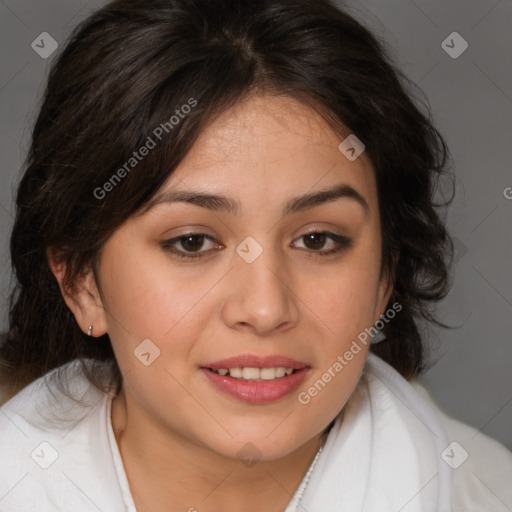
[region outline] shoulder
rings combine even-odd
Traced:
[[[448,444],[440,455],[444,462],[450,466],[452,474],[452,502],[453,512],[475,510],[475,506],[490,511],[512,510],[512,494],[510,482],[512,481],[512,452],[502,444],[472,426],[457,419],[444,410],[438,405],[424,386],[414,379],[409,382],[419,395],[423,397],[436,412],[442,423],[448,435]]]
[[[4,433],[1,446],[5,448],[7,436],[16,436],[21,433],[25,437],[43,432],[47,436],[61,436],[79,420],[90,414],[96,403],[106,395],[90,383],[84,373],[83,368],[90,362],[75,360],[51,371],[33,382],[20,391],[0,407],[0,424]]]
[[[390,365],[371,352],[368,357],[365,379],[374,399],[372,405],[377,413],[388,421],[379,423],[379,430],[392,424],[391,442],[397,438],[401,440],[394,447],[397,451],[403,442],[409,441],[408,447],[416,454],[416,462],[411,464],[411,471],[415,471],[414,463],[420,471],[424,471],[429,461],[429,474],[437,469],[438,498],[446,505],[450,497],[452,512],[466,512],[471,510],[512,511],[512,452],[502,444],[472,426],[461,421],[442,409],[435,401],[426,388],[415,379],[407,381]],[[392,414],[393,409],[405,411],[403,414]],[[420,434],[427,431],[427,436]]]
[[[98,510],[94,506],[108,505],[101,493],[107,494],[105,485],[117,479],[107,436],[106,410],[110,395],[99,390],[89,382],[83,371],[85,362],[72,361],[33,382],[5,403],[0,409],[0,488],[1,510],[6,512],[24,510]]]

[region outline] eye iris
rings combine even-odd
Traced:
[[[204,240],[204,235],[190,235],[185,237],[184,237],[181,242],[182,245],[185,250],[190,251],[195,251],[201,248],[203,244]]]
[[[312,233],[304,236],[306,246],[311,249],[320,249],[324,246],[326,238],[325,234],[319,233]]]

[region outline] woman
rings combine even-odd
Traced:
[[[3,379],[20,391],[0,409],[0,510],[209,511],[225,510],[282,511],[500,510],[512,505],[507,487],[512,458],[504,446],[441,412],[414,379],[425,367],[425,348],[416,323],[422,318],[433,320],[426,305],[446,296],[450,240],[433,204],[433,188],[446,169],[448,152],[441,136],[409,98],[403,80],[371,33],[329,2],[271,0],[255,4],[241,0],[116,0],[81,24],[52,68],[17,198],[17,212],[11,240],[12,261],[18,284],[12,299],[9,328],[0,352]]]

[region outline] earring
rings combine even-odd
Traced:
[[[88,330],[87,335],[90,336],[92,335],[92,330],[93,326],[91,324],[88,328]]]

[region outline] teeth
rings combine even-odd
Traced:
[[[230,376],[236,378],[241,378],[243,377],[242,368],[236,367],[238,368],[230,368],[229,371]]]
[[[260,376],[260,369],[256,368],[246,367],[242,369],[242,377],[246,380],[255,380],[259,378]]]
[[[213,371],[222,376],[228,375],[233,378],[248,380],[273,380],[277,378],[281,378],[285,376],[293,374],[293,368],[277,367],[262,368],[246,367],[243,368],[239,367],[234,368],[221,368]]]
[[[276,368],[263,368],[259,370],[259,377],[263,380],[271,380],[275,379],[277,375],[277,371]]]

